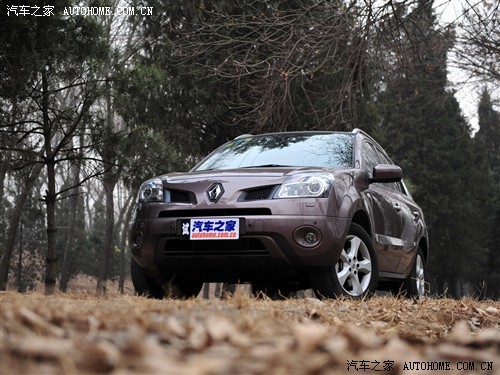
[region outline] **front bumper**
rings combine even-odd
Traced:
[[[181,225],[186,217],[140,217],[133,220],[131,233],[132,255],[141,266],[148,269],[159,269],[164,275],[186,277],[207,281],[251,281],[279,279],[288,275],[292,277],[312,268],[333,266],[339,258],[350,223],[350,219],[326,216],[282,215],[247,215],[238,217],[240,221],[240,238],[236,240],[183,240],[181,234]],[[319,234],[318,242],[314,246],[306,247],[301,239],[305,233],[312,231]]]

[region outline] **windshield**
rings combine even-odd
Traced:
[[[256,167],[266,167],[283,166],[304,167],[308,166],[315,167],[342,168],[352,167],[353,161],[353,135],[337,133],[282,133],[259,136],[251,136],[234,140],[220,147],[206,160],[199,165],[195,170],[217,170]]]

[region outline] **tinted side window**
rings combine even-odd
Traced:
[[[380,162],[384,164],[388,164],[392,165],[393,163],[386,157],[384,153],[383,153],[379,150],[377,150]]]
[[[383,185],[388,188],[396,191],[402,193],[405,191],[403,190],[400,182],[396,182],[394,183],[384,183]],[[379,158],[383,164],[388,164],[392,165],[394,164],[382,151],[378,150],[377,149]]]
[[[365,141],[363,144],[363,154],[364,164],[363,168],[370,178],[373,177],[373,168],[378,164],[380,164],[380,161],[378,160],[377,153],[372,144],[369,143]]]

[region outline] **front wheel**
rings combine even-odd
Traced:
[[[144,296],[149,298],[162,299],[165,295],[165,291],[161,285],[148,276],[143,268],[132,257],[131,262],[131,276],[133,285],[137,295]]]
[[[165,297],[177,298],[181,299],[188,298],[193,298],[197,296],[201,289],[203,283],[201,282],[175,278],[168,279],[164,277],[153,278],[149,276],[143,268],[132,257],[131,264],[131,276],[134,287],[138,295],[145,296],[150,298],[161,299]],[[162,281],[156,280],[158,279],[162,279]]]
[[[378,267],[375,253],[371,239],[368,233],[358,224],[352,223],[350,227],[342,250],[338,261],[333,267],[326,269],[316,270],[311,273],[311,283],[316,295],[321,298],[333,298],[341,296],[348,296],[356,298],[361,298],[369,294],[373,294],[376,289],[378,277]]]
[[[177,278],[173,278],[166,282],[165,285],[166,296],[171,298],[184,299],[195,298],[200,292],[204,283],[200,281],[193,281],[182,279]]]

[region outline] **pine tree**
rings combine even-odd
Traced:
[[[142,96],[137,104],[140,113],[148,113],[152,125],[158,120],[174,134],[181,130],[185,138],[180,151],[189,154],[203,154],[238,134],[288,130],[327,129],[343,130],[353,127],[360,110],[358,103],[363,91],[367,24],[371,23],[371,8],[353,3],[349,6],[341,1],[318,2],[309,0],[282,2],[253,0],[244,2],[222,1],[187,2],[178,0],[163,4],[151,1],[158,13],[144,21],[145,37],[152,42],[146,46],[139,66],[140,72],[157,75],[156,84],[144,100]],[[159,118],[151,118],[153,113],[157,113]]]
[[[484,155],[487,161],[487,169],[490,173],[492,181],[492,191],[488,192],[488,197],[492,196],[493,199],[489,199],[491,204],[488,208],[491,216],[491,226],[485,220],[485,235],[487,239],[489,254],[487,277],[487,289],[485,293],[488,297],[497,298],[500,296],[500,259],[497,254],[500,250],[500,142],[500,113],[494,110],[490,95],[488,90],[485,86],[482,93],[478,108],[479,126],[479,130],[476,135],[475,140],[478,147],[478,151]]]
[[[108,52],[106,46],[99,38],[101,30],[92,17],[64,16],[62,12],[53,11],[71,5],[69,1],[57,0],[46,9],[52,9],[52,16],[39,17],[9,16],[6,11],[1,13],[0,24],[6,28],[1,31],[0,66],[0,98],[5,98],[19,108],[15,118],[6,118],[2,116],[1,130],[16,142],[4,147],[11,159],[21,161],[19,169],[30,170],[42,165],[46,172],[46,187],[43,199],[46,209],[47,241],[45,291],[48,295],[54,293],[57,274],[57,224],[56,211],[57,201],[65,196],[65,191],[59,189],[59,183],[57,166],[63,163],[70,163],[78,157],[76,149],[86,148],[85,143],[73,148],[72,138],[84,132],[83,126],[89,117],[91,105],[99,94],[93,74],[98,67],[99,60]],[[6,256],[2,261],[7,265],[1,269],[7,269],[10,259]],[[9,111],[9,106],[2,106],[2,110]]]
[[[386,27],[399,35],[400,45],[389,42],[388,57],[396,50],[399,59],[391,62],[392,70],[387,72],[386,89],[381,98],[383,118],[382,128],[389,151],[403,168],[406,178],[410,180],[414,189],[413,196],[423,209],[429,231],[431,254],[427,264],[432,288],[437,293],[448,292],[455,296],[463,293],[463,287],[479,282],[486,261],[487,251],[481,237],[481,222],[486,175],[476,166],[480,161],[475,156],[469,128],[452,93],[447,90],[446,57],[452,41],[448,36],[438,32],[431,2],[419,1],[417,7],[408,12],[404,8]]]

